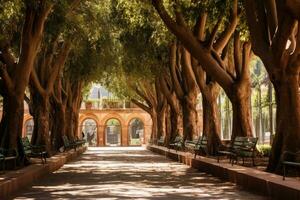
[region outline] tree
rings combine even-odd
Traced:
[[[196,109],[197,99],[198,93],[198,89],[193,70],[191,64],[191,57],[188,51],[178,44],[173,43],[170,48],[170,66],[169,64],[171,78],[174,90],[177,97],[181,105],[182,110],[183,124],[183,139],[186,140],[186,139],[191,140],[193,139],[193,136],[197,135],[197,127],[198,115]]]
[[[182,43],[192,56],[196,58],[204,70],[222,87],[232,103],[233,109],[233,128],[232,139],[238,136],[252,136],[250,105],[249,105],[250,89],[249,60],[251,55],[251,45],[248,43],[240,44],[239,34],[236,34],[233,47],[234,52],[232,59],[229,59],[230,62],[225,63],[228,50],[228,43],[238,23],[238,7],[237,0],[235,0],[232,7],[231,16],[228,26],[217,36],[218,31],[221,21],[219,20],[205,41],[199,41],[198,39],[189,28],[177,7],[174,11],[176,19],[175,22],[168,13],[165,8],[162,0],[153,0],[152,3],[163,21],[169,29]]]
[[[267,1],[264,3],[257,1],[245,0],[245,4],[247,20],[249,26],[251,39],[254,53],[260,57],[264,64],[268,73],[270,79],[274,87],[277,107],[276,120],[276,131],[268,166],[268,171],[280,171],[280,157],[283,151],[296,151],[300,149],[300,105],[299,82],[300,57],[299,10],[299,2],[294,0],[286,1]]]
[[[10,41],[5,37],[1,38],[0,49],[1,72],[3,95],[4,100],[3,104],[3,116],[0,125],[0,145],[5,148],[17,148],[17,143],[18,139],[21,135],[23,121],[24,107],[24,95],[27,84],[38,53],[44,32],[44,27],[46,20],[52,9],[53,3],[46,1],[25,1],[24,5],[25,7],[25,12],[22,19],[23,25],[20,43],[18,59],[16,59],[11,51]]]

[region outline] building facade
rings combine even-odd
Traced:
[[[135,146],[144,144],[148,141],[151,134],[152,121],[150,115],[141,109],[137,108],[119,108],[99,109],[95,109],[92,108],[88,109],[81,109],[79,118],[78,137],[86,139],[90,147],[91,146]],[[23,136],[31,136],[33,129],[33,120],[31,116],[27,111],[24,116],[23,132]]]

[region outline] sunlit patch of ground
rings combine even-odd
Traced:
[[[238,188],[231,183],[225,182],[204,173],[201,173],[183,164],[177,163],[148,151],[141,147],[96,147],[90,149],[76,161],[64,165],[61,169],[37,182],[32,186],[19,193],[14,199],[85,199],[83,200],[92,199],[114,200],[125,199],[148,200],[157,199],[170,200],[213,199],[253,199],[258,200],[264,198],[259,196],[243,191]]]

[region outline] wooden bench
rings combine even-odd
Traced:
[[[17,155],[17,151],[14,149],[10,149],[10,150],[2,148],[0,148],[0,156],[1,170],[5,171],[7,162],[12,161],[14,165],[14,170],[16,167]]]
[[[21,139],[22,149],[24,153],[25,157],[29,158],[34,157],[39,157],[44,165],[45,162],[46,164],[47,152],[44,145],[32,145],[29,140],[28,137],[25,137]]]
[[[287,173],[287,167],[291,167],[298,168],[300,169],[300,151],[296,152],[284,151],[281,158],[281,162],[283,167],[283,179],[284,181]]]
[[[176,150],[176,151],[182,148],[183,148],[183,140],[181,136],[179,135],[177,135],[173,141],[169,144],[170,148],[172,148]]]
[[[207,145],[208,143],[207,138],[204,134],[203,136],[200,136],[197,143],[196,144],[194,150],[194,155],[195,153],[194,157],[197,158],[195,157],[201,153],[204,153],[205,155],[209,154],[207,152]]]
[[[68,139],[66,135],[63,135],[62,137],[64,145],[64,151],[71,149],[77,150],[76,149],[78,146],[76,143],[72,142]]]
[[[157,140],[157,144],[160,146],[164,146],[165,140],[165,138],[166,137],[162,136]]]
[[[245,158],[252,158],[252,162],[254,167],[255,165],[255,160],[256,146],[258,139],[259,138],[251,137],[236,137],[233,142],[231,146],[225,150],[219,150],[218,153],[217,158],[219,163],[219,158],[221,155],[225,155],[228,156],[231,163],[233,166],[233,162],[236,161],[237,164],[238,162],[238,158],[241,157],[244,165],[244,162]]]
[[[185,145],[185,150],[190,151],[193,153],[194,153],[194,151],[196,144],[200,141],[198,140],[202,138],[201,137],[197,137],[199,138],[196,138],[192,140],[186,140],[184,144],[185,144],[184,147]]]
[[[77,139],[79,138],[76,139],[72,141],[69,142],[74,143],[78,146],[77,147],[83,146],[86,142],[86,140],[82,139]]]

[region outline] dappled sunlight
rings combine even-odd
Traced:
[[[96,148],[91,148],[76,161],[64,165],[61,169],[44,179],[35,184],[29,189],[18,195],[15,199],[108,199],[112,200],[127,199],[138,199],[142,200],[163,199],[194,199],[198,198],[211,199],[263,199],[260,197],[240,190],[231,183],[222,181],[208,174],[202,173],[197,170],[157,155],[150,152],[141,147]]]

